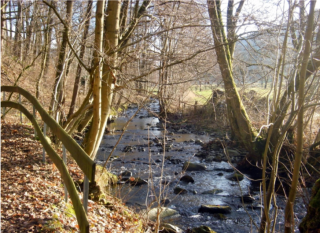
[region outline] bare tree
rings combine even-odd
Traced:
[[[294,220],[293,222],[294,208],[293,210],[296,195],[297,191],[298,182],[300,174],[300,169],[303,152],[303,141],[304,121],[304,117],[305,91],[305,86],[306,76],[309,58],[311,53],[312,37],[314,26],[314,13],[316,1],[310,1],[310,11],[308,16],[307,27],[305,35],[305,42],[303,55],[303,59],[300,71],[299,84],[299,95],[298,104],[297,131],[297,147],[295,157],[291,187],[285,210],[285,232],[287,233],[294,232]]]
[[[83,33],[82,41],[83,41],[81,45],[79,59],[83,60],[85,52],[86,42],[88,35],[90,22],[91,14],[92,7],[93,3],[92,1],[88,1],[87,10],[86,9],[85,19],[85,23],[84,21],[85,27]],[[79,62],[77,69],[74,85],[73,91],[72,98],[69,111],[67,118],[69,118],[74,112],[76,101],[78,95],[82,66]]]
[[[1,0],[1,48],[5,47],[3,45],[5,34],[4,32],[5,24],[5,11],[7,4],[7,2],[3,0]]]
[[[64,92],[65,69],[66,63],[67,48],[69,32],[71,27],[72,21],[73,1],[67,1],[66,4],[67,12],[66,10],[67,16],[66,24],[64,26],[63,36],[60,48],[59,56],[57,65],[56,70],[56,77],[52,95],[51,100],[49,111],[59,123],[60,119],[61,109],[63,104]]]

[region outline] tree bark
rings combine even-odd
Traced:
[[[2,0],[1,1],[1,32],[0,30],[1,36],[1,51],[3,55],[3,51],[2,51],[4,47],[3,44],[4,38],[5,32],[4,34],[5,22],[5,17],[4,15],[6,14],[4,14],[6,6],[5,8],[5,4],[7,4],[6,1]]]
[[[115,70],[112,69],[117,65],[117,53],[114,53],[115,48],[117,48],[119,39],[120,14],[121,4],[121,0],[111,0],[113,1],[108,1],[106,26],[107,30],[105,33],[106,40],[105,41],[104,49],[107,56],[106,62],[103,65],[102,87],[101,91],[103,94],[101,97],[101,121],[97,137],[98,136],[96,144],[93,150],[92,157],[90,158],[94,159],[101,142],[105,129],[110,112],[113,95],[113,91],[117,82],[116,77]]]
[[[15,42],[15,46],[14,53],[19,60],[22,61],[22,33],[21,35],[22,29],[22,5],[21,0],[19,0],[17,1],[18,9],[18,13],[16,21],[15,30],[15,36],[14,40]]]
[[[82,60],[84,56],[85,52],[85,47],[88,34],[89,30],[90,21],[91,17],[91,13],[93,1],[91,0],[88,3],[87,10],[85,16],[86,17],[85,22],[85,26],[82,39],[83,43],[81,45],[79,58]],[[77,69],[74,85],[74,86],[71,103],[68,115],[68,119],[74,112],[76,101],[78,95],[80,79],[82,67],[80,63],[79,62]]]
[[[305,98],[304,93],[306,76],[309,58],[311,53],[312,36],[313,28],[314,12],[316,1],[310,1],[310,10],[308,18],[307,27],[305,35],[305,42],[304,49],[303,60],[300,73],[299,88],[298,108],[297,131],[297,147],[295,157],[293,172],[292,182],[285,210],[285,232],[288,233],[292,232],[294,228],[294,216],[293,208],[296,195],[296,189],[297,189],[300,172],[301,161],[303,152],[303,135],[304,101]]]
[[[93,118],[91,126],[85,140],[85,150],[92,159],[94,156],[94,148],[98,142],[98,138],[99,130],[101,122],[101,85],[102,71],[101,58],[103,37],[104,19],[104,11],[105,1],[97,1],[96,14],[96,22],[95,35],[94,48],[95,48],[93,56],[93,67],[94,69],[92,74],[93,88]]]
[[[221,1],[211,0],[207,0],[209,14],[211,22],[211,27],[215,46],[215,50],[224,84],[226,98],[228,117],[232,131],[235,136],[245,147],[251,153],[255,154],[257,148],[253,142],[256,135],[256,132],[253,127],[244,107],[236,87],[234,80],[232,68],[234,44],[235,43],[234,32],[237,19],[236,18],[239,14],[243,4],[241,0],[235,16],[228,15],[228,19],[233,17],[231,26],[228,30],[228,34],[232,35],[231,44],[228,43],[228,39],[225,34],[221,11]],[[231,14],[230,6],[227,13]],[[229,2],[229,6],[234,3]]]
[[[49,53],[50,41],[51,36],[50,29],[50,22],[52,21],[51,16],[52,9],[50,7],[48,12],[46,30],[44,43],[43,50],[43,59],[41,65],[41,69],[39,77],[36,84],[36,98],[39,99],[40,97],[40,84],[45,74],[45,72],[47,65]]]
[[[31,36],[33,31],[34,19],[37,9],[37,3],[34,4],[34,9],[33,13],[31,17],[31,21],[29,23],[28,18],[30,18],[31,11],[30,13],[30,6],[27,7],[26,12],[26,17],[27,19],[25,20],[26,24],[26,35],[25,46],[24,50],[23,59],[25,60],[27,59],[31,44],[31,40],[32,36]]]
[[[63,94],[63,83],[65,67],[66,63],[67,43],[68,42],[69,30],[71,27],[72,19],[73,1],[68,1],[66,2],[67,10],[67,22],[65,28],[64,26],[63,36],[60,49],[57,67],[56,68],[56,73],[55,77],[56,77],[50,104],[49,109],[50,114],[55,118],[58,123],[59,121],[58,107],[59,109],[60,107]]]

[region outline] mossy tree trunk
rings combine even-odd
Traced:
[[[256,133],[247,114],[235,84],[233,74],[233,55],[236,39],[235,32],[237,20],[242,8],[244,1],[240,1],[234,16],[233,11],[234,1],[230,0],[228,4],[227,21],[228,38],[226,35],[221,13],[221,1],[211,0],[207,0],[209,14],[211,22],[211,27],[215,46],[215,50],[224,85],[226,98],[228,117],[233,134],[251,153],[255,153],[256,147],[254,141]]]
[[[307,214],[300,224],[299,229],[301,233],[305,233],[318,232],[316,231],[320,229],[320,179],[318,179],[315,183],[313,188],[312,191],[310,202],[308,206]]]

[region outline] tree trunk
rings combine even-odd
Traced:
[[[18,2],[17,0],[18,9],[18,13],[16,21],[15,30],[15,48],[14,53],[17,58],[21,61],[22,61],[22,33],[21,35],[22,29],[22,7],[21,0],[19,0]]]
[[[51,16],[52,9],[50,7],[48,12],[46,29],[45,36],[44,44],[43,49],[43,59],[41,65],[41,69],[39,77],[36,84],[36,98],[39,99],[40,97],[40,84],[45,74],[45,70],[47,66],[48,59],[46,58],[49,56],[48,52],[50,45],[50,41],[51,35],[49,27],[50,27],[50,22],[52,21]]]
[[[47,29],[48,30],[47,33],[48,42],[46,50],[47,54],[45,63],[44,72],[44,79],[46,79],[46,75],[47,75],[49,67],[50,56],[51,52],[51,43],[52,35],[53,25],[52,27],[53,22],[53,18],[51,14],[50,15],[49,13],[48,18],[50,18],[49,23]],[[53,1],[51,1],[52,6],[55,6],[55,2]],[[51,7],[50,10],[52,10]]]
[[[113,0],[108,2],[107,13],[108,16],[106,22],[106,26],[107,30],[105,33],[105,37],[106,37],[104,49],[108,56],[103,66],[102,87],[101,91],[103,94],[101,97],[101,121],[97,137],[98,136],[96,144],[92,152],[92,159],[94,159],[105,131],[106,124],[110,113],[111,106],[113,95],[113,91],[115,87],[116,81],[116,75],[113,69],[117,64],[117,53],[114,53],[115,48],[118,46],[119,36],[119,26],[120,18],[121,0]]]
[[[31,44],[31,40],[32,36],[31,37],[33,30],[34,18],[37,11],[37,3],[35,3],[34,9],[33,13],[31,17],[31,21],[29,23],[28,18],[30,18],[30,6],[27,7],[26,12],[26,17],[28,19],[24,21],[26,21],[26,34],[25,47],[24,51],[23,58],[25,61],[27,59]]]
[[[95,48],[93,56],[93,67],[94,69],[92,74],[93,88],[92,87],[93,93],[93,118],[91,126],[89,131],[85,138],[85,142],[84,146],[87,153],[91,158],[95,156],[93,154],[96,143],[97,145],[98,136],[101,120],[101,84],[102,72],[101,57],[103,37],[104,19],[104,11],[105,1],[97,1],[96,14],[96,20],[95,35],[94,48]]]
[[[88,34],[91,16],[92,5],[93,1],[92,0],[88,2],[88,4],[87,9],[85,17],[86,17],[85,22],[85,26],[82,39],[83,43],[81,45],[79,58],[82,60],[84,56],[85,52],[85,47]],[[74,112],[76,101],[78,95],[80,79],[82,67],[80,63],[79,62],[77,69],[74,85],[74,86],[71,103],[68,115],[68,119]]]
[[[231,34],[233,38],[229,38],[229,44],[224,31],[224,27],[221,14],[221,1],[207,0],[208,6],[208,10],[211,21],[211,27],[213,35],[215,47],[215,50],[224,84],[226,98],[228,117],[233,134],[245,147],[251,153],[255,154],[257,150],[255,143],[253,143],[256,133],[247,114],[240,97],[235,84],[232,70],[233,54],[235,40],[234,37],[235,34],[230,31],[235,30],[235,23],[230,24],[232,28],[228,28],[228,35]],[[228,9],[228,18],[232,18],[236,23],[236,17],[240,12],[244,1],[241,1],[238,8],[235,16],[229,14],[233,14],[232,10]],[[229,5],[234,4],[229,1]]]
[[[1,32],[0,30],[1,36],[1,49],[2,47],[1,51],[4,47],[3,44],[4,38],[5,32],[4,34],[5,22],[5,17],[4,15],[5,9],[4,5],[7,3],[3,0],[1,0]],[[2,52],[3,54],[3,51]]]
[[[309,57],[311,52],[312,34],[313,30],[314,10],[316,1],[310,1],[310,10],[308,18],[307,29],[305,35],[305,44],[304,49],[303,60],[300,73],[299,88],[298,108],[297,131],[297,147],[295,157],[293,172],[292,182],[285,210],[285,232],[288,233],[294,231],[294,216],[293,208],[296,195],[296,189],[297,189],[300,172],[301,161],[303,152],[303,129],[304,107],[304,100],[305,98],[304,93],[306,76],[308,64]]]
[[[72,20],[73,1],[68,1],[66,2],[67,10],[67,21],[63,32],[63,36],[61,44],[60,49],[57,67],[56,68],[56,73],[55,77],[56,77],[50,104],[49,109],[50,114],[52,115],[57,122],[59,122],[59,115],[57,110],[59,106],[59,105],[63,104],[59,101],[61,101],[61,97],[63,93],[64,74],[66,63],[67,44],[68,40],[69,28],[71,28]]]
[[[320,228],[320,204],[319,206],[320,198],[320,179],[318,179],[315,183],[312,189],[312,192],[310,200],[308,207],[307,214],[300,224],[299,229],[301,233],[305,233],[318,232]]]
[[[10,42],[12,42],[12,41],[13,35],[12,37],[13,33],[13,27],[12,20],[10,20],[9,24],[10,34]],[[12,4],[11,0],[9,0],[9,10],[10,12],[9,17],[11,18]]]

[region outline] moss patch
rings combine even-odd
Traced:
[[[107,186],[115,184],[119,181],[118,180],[117,176],[107,171],[107,169],[103,169],[103,167],[99,165],[97,165],[96,168],[96,182],[97,182],[99,186]]]
[[[41,230],[41,231],[46,232],[61,232],[63,228],[63,224],[61,223],[57,214],[53,214],[52,220],[49,221],[44,225],[43,226]]]
[[[67,217],[76,217],[76,214],[72,204],[68,203],[66,203],[66,208],[65,212]]]

